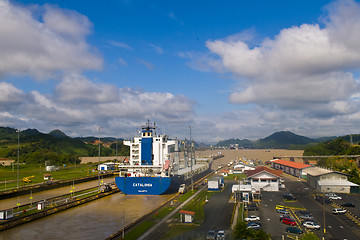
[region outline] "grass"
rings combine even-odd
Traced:
[[[171,231],[166,232],[161,239],[171,239],[185,232],[190,231],[196,228],[197,226],[193,224],[188,224],[186,225],[170,225],[169,228],[171,228]]]
[[[155,222],[151,221],[144,221],[137,226],[131,231],[125,234],[125,239],[135,240],[137,239],[149,229],[155,225]]]
[[[229,174],[228,176],[224,177],[224,179],[229,180],[241,180],[247,177],[246,176],[246,175],[242,173],[240,174]]]
[[[89,171],[95,167],[89,164],[85,165],[72,165],[64,167],[59,168],[59,171],[49,172],[45,171],[45,166],[34,165],[22,164],[19,167],[19,186],[27,186],[32,184],[41,183],[45,181],[43,178],[43,174],[47,173],[51,174],[54,180],[66,180],[84,177],[88,176],[97,175],[97,171],[93,172]],[[1,175],[0,183],[0,191],[7,189],[13,188],[17,186],[17,166],[15,165],[13,170],[11,166],[0,166],[0,177]],[[23,177],[29,177],[31,176],[35,176],[31,178],[32,182],[28,183],[23,182]],[[4,185],[6,181],[6,186]]]

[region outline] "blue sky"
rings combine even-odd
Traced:
[[[100,5],[98,1],[0,1],[0,91],[0,125],[22,129],[35,128],[43,132],[59,129],[71,136],[97,135],[97,126],[101,126],[101,136],[131,137],[139,126],[149,119],[157,123],[161,131],[173,137],[189,137],[189,126],[192,126],[193,136],[197,141],[212,142],[227,138],[254,139],[265,137],[277,131],[288,130],[301,135],[312,137],[358,133],[358,123],[360,119],[359,95],[360,37],[360,1],[339,1],[110,1]]]

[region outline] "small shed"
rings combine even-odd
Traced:
[[[98,170],[103,171],[115,170],[115,163],[110,162],[108,163],[103,163],[99,165],[98,166]]]
[[[216,176],[214,177],[209,180],[208,181],[208,191],[220,191],[221,187],[222,188],[224,184],[224,178],[221,176]]]
[[[0,210],[0,220],[6,220],[12,218],[13,218],[13,209],[7,209],[5,210]]]
[[[44,180],[51,180],[51,174],[44,174]]]
[[[194,216],[195,212],[185,210],[181,210],[179,211],[180,215],[180,222],[188,223],[192,223],[193,221]]]

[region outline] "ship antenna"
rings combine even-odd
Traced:
[[[156,136],[156,130],[157,126],[156,128],[156,122],[154,122],[153,125],[154,132],[154,136]]]

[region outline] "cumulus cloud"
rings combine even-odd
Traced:
[[[251,45],[249,34],[240,34],[221,40],[210,40],[205,43],[210,52],[209,56],[204,58],[202,54],[198,59],[191,56],[193,66],[200,66],[200,70],[204,69],[203,65],[194,63],[199,62],[206,63],[210,69],[231,72],[239,82],[239,88],[229,96],[230,103],[243,104],[254,103],[266,108],[272,106],[285,110],[295,109],[300,110],[314,117],[327,117],[348,114],[355,110],[357,106],[351,98],[360,92],[359,80],[350,71],[359,69],[360,63],[360,34],[358,30],[360,26],[360,4],[350,0],[334,2],[326,7],[326,15],[322,17],[320,24],[303,24],[299,26],[295,26],[281,30],[277,36],[265,39],[259,44]]]
[[[19,75],[29,75],[41,79],[51,77],[58,72],[79,72],[85,69],[101,69],[102,65],[102,58],[89,46],[85,40],[86,36],[91,32],[92,24],[86,17],[74,11],[66,10],[53,6],[48,5],[42,6],[37,5],[29,8],[20,5],[16,5],[6,0],[0,0],[0,33],[1,37],[0,42],[0,74],[5,76],[10,74]]]
[[[113,136],[123,134],[109,131],[111,127],[124,127],[123,123],[131,124],[138,123],[133,129],[129,129],[129,125],[122,131],[134,133],[134,129],[138,128],[147,118],[169,124],[176,123],[186,123],[192,120],[194,115],[193,110],[194,103],[185,96],[176,96],[170,93],[164,92],[145,92],[128,88],[119,88],[113,85],[93,82],[81,75],[72,74],[65,77],[56,87],[53,94],[44,94],[37,91],[33,91],[26,93],[7,83],[0,83],[0,104],[2,120],[1,123],[8,126],[16,123],[15,128],[19,126],[51,130],[57,128],[73,134],[83,134],[74,129],[93,129],[89,132],[97,132],[95,126],[100,125]]]
[[[0,82],[0,110],[8,110],[20,104],[24,99],[25,95],[23,91],[14,87],[14,86],[5,82]]]

